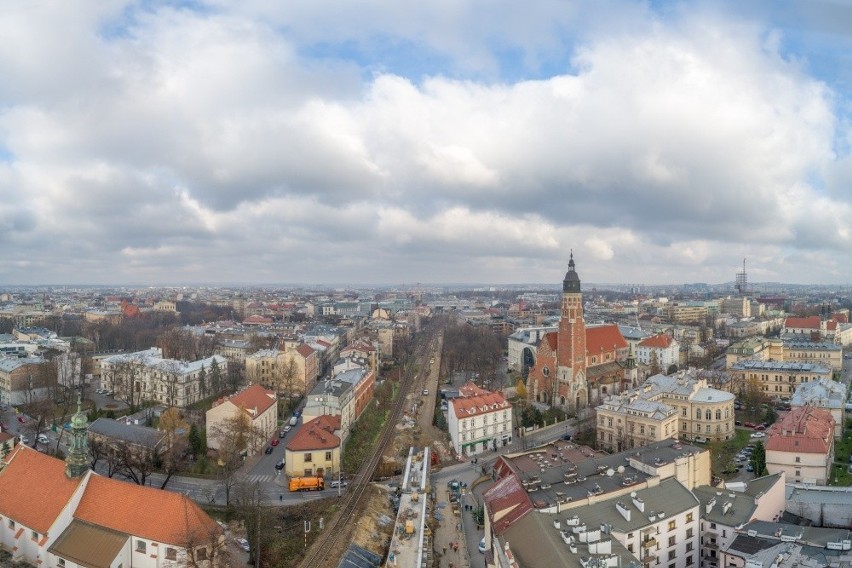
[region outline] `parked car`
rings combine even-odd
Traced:
[[[275,466],[274,466],[276,470],[280,471],[284,468],[284,464],[285,465],[283,461],[276,463]]]
[[[763,438],[766,436],[765,433],[761,432],[755,432],[750,435],[751,438]]]
[[[274,448],[272,446],[268,446],[265,450],[265,454],[270,455],[268,454],[272,454]]]
[[[427,389],[423,389],[422,394],[424,396],[428,396],[429,394],[429,390]]]
[[[291,430],[293,428],[288,424],[284,426],[282,430],[284,434],[285,434]]]
[[[18,416],[17,419],[21,424],[25,423],[25,418],[22,416]]]
[[[335,480],[331,481],[330,486],[332,488],[342,487],[346,487],[348,484],[346,480]]]
[[[486,550],[485,536],[480,541],[478,547],[479,552],[484,554]]]
[[[766,428],[767,427],[762,424],[760,424],[755,427],[755,430],[760,431],[764,431]]]
[[[272,439],[270,443],[270,446],[274,447],[279,445],[280,441],[280,440],[276,438],[277,439]]]
[[[753,428],[757,425],[751,422],[746,422],[745,421],[744,426],[749,428]]]
[[[746,468],[746,471],[751,472],[755,471],[752,465],[753,464],[748,464]]]
[[[282,429],[279,433],[279,438],[283,438],[285,437],[288,430]]]
[[[44,434],[39,434],[37,438],[38,443],[44,444],[48,444],[50,442],[49,441],[48,437]]]
[[[735,421],[735,426],[742,426],[742,422],[740,421]]]
[[[696,443],[704,444],[708,442],[708,438],[702,436],[698,436],[693,439],[693,441]]]
[[[234,540],[238,546],[244,550],[245,552],[249,552],[250,550],[250,546],[247,540],[243,538],[235,538]]]

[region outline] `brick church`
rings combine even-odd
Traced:
[[[639,375],[632,352],[616,324],[591,325],[587,327],[584,320],[580,277],[576,271],[572,252],[563,284],[561,314],[558,331],[545,334],[536,349],[535,362],[528,375],[527,387],[528,399],[573,411],[597,405],[608,395],[619,393],[638,384]]]

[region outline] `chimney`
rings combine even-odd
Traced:
[[[641,498],[637,497],[633,497],[632,502],[633,500],[633,503],[639,511],[644,512],[645,509],[644,502]]]
[[[624,519],[629,522],[631,519],[631,511],[621,502],[617,502],[616,507],[617,511],[621,514]]]

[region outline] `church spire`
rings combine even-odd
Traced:
[[[88,464],[87,429],[88,423],[86,415],[82,410],[82,404],[81,395],[78,393],[78,401],[77,412],[71,417],[71,441],[69,450],[66,459],[66,476],[70,478],[82,477],[89,468]]]
[[[568,270],[563,281],[563,293],[580,293],[581,289],[580,286],[580,280],[575,268],[575,263],[573,257],[573,250],[571,249],[570,257],[568,266]]]

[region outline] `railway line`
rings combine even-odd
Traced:
[[[441,328],[433,321],[422,334],[416,337],[413,352],[405,364],[400,381],[400,390],[371,455],[364,463],[348,487],[348,491],[342,499],[341,507],[337,515],[333,517],[316,541],[312,544],[300,566],[304,568],[318,568],[336,566],[350,540],[350,535],[357,519],[357,514],[366,504],[367,489],[388,445],[394,437],[395,428],[401,417],[406,405],[407,396],[412,390],[412,386],[418,385],[418,368],[425,368],[424,362],[428,363],[429,358],[435,347],[435,341]]]

